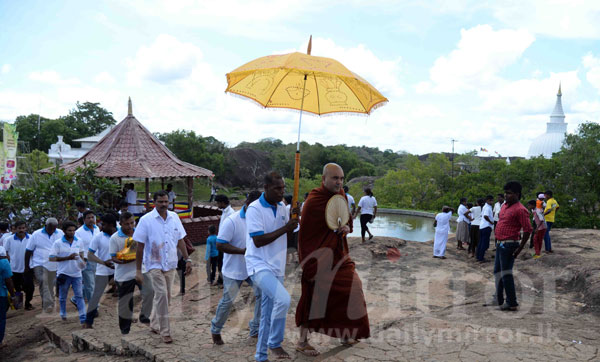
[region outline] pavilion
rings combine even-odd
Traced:
[[[185,178],[187,187],[188,205],[193,215],[193,186],[194,178],[206,178],[211,180],[214,176],[212,171],[180,160],[133,116],[131,99],[129,97],[127,117],[109,131],[104,137],[79,159],[58,166],[65,171],[75,171],[78,167],[82,167],[86,161],[97,164],[96,173],[98,177],[118,179],[120,183],[123,178],[145,179],[145,192],[144,197],[146,208],[150,205],[149,195],[149,179],[160,179],[164,186],[164,178]]]

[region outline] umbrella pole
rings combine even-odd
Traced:
[[[299,190],[300,156],[300,143],[301,123],[302,117],[305,92],[307,77],[307,73],[304,76],[304,82],[301,102],[298,131],[297,148],[295,155],[294,181],[294,186],[292,204],[292,208],[298,206]],[[292,217],[297,218],[299,214],[293,214]]]

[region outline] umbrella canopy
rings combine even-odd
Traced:
[[[227,74],[228,85],[226,91],[252,99],[264,107],[296,109],[319,115],[341,112],[370,114],[372,110],[388,101],[384,96],[365,80],[352,72],[340,63],[333,59],[295,52],[289,54],[265,56],[252,61]],[[304,103],[301,103],[304,88]],[[305,74],[306,78],[305,89],[304,84]]]

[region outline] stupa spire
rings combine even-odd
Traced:
[[[559,82],[559,87],[558,91],[555,105],[553,110],[550,116],[550,122],[553,123],[564,123],[565,115],[562,106],[561,96],[562,97],[561,85]]]
[[[129,96],[128,105],[128,116],[133,116],[132,111],[132,102],[130,97]]]
[[[561,82],[559,82],[559,87],[558,91],[557,96],[562,96],[561,87]]]

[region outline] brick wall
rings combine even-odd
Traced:
[[[192,243],[192,244],[197,245],[206,244],[206,239],[209,235],[208,230],[209,226],[213,225],[218,228],[219,223],[220,219],[220,215],[218,216],[213,216],[199,217],[191,219],[185,219],[181,221],[185,230],[186,230],[187,236]]]

